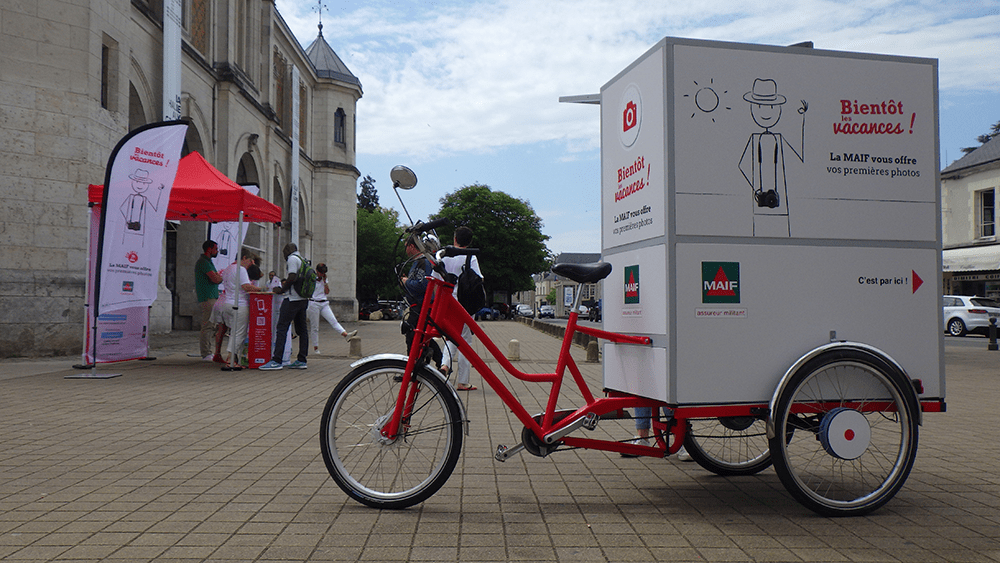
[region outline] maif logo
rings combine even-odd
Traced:
[[[702,303],[740,303],[740,266],[738,262],[702,262]]]
[[[634,265],[625,267],[624,272],[624,304],[640,304],[639,289],[639,265]]]
[[[620,139],[623,145],[627,148],[631,147],[636,141],[641,127],[642,109],[642,102],[638,86],[634,84],[630,84],[626,88],[622,96],[619,109],[622,121],[622,125],[620,131]]]
[[[122,286],[122,292],[125,293],[132,293],[134,289],[134,282],[132,281],[123,281]]]

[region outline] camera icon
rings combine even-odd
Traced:
[[[759,191],[754,194],[757,203],[757,207],[774,209],[780,207],[780,200],[776,190],[771,189],[766,191]]]
[[[623,127],[622,131],[628,131],[638,124],[638,109],[636,105],[633,101],[628,101],[623,112]]]

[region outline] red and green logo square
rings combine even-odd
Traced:
[[[740,303],[740,262],[702,262],[702,303]]]
[[[624,304],[640,304],[639,289],[639,265],[632,266],[626,266],[624,270]]]

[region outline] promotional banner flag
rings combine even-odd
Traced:
[[[88,365],[124,361],[148,357],[149,348],[149,330],[150,308],[146,306],[139,306],[122,308],[109,313],[102,313],[99,320],[94,318],[94,308],[88,305],[86,309],[85,344],[83,351],[83,364]],[[97,244],[88,244],[88,279],[93,279],[97,258]],[[100,213],[92,213],[90,224],[90,241],[97,241],[100,233]],[[87,283],[87,304],[94,303],[94,284]]]
[[[217,223],[210,224],[208,238],[216,242],[219,248],[219,254],[212,261],[217,271],[221,272],[236,260],[248,230],[246,224],[242,228],[242,234],[239,221],[221,221]],[[255,185],[245,185],[243,189],[256,196],[259,192],[259,187]]]
[[[136,129],[121,140],[109,159],[101,208],[101,230],[98,246],[98,265],[95,275],[97,315],[128,307],[149,306],[154,302],[157,294],[165,216],[187,128],[186,123],[174,121],[152,124]]]

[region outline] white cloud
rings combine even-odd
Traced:
[[[365,95],[359,103],[359,153],[397,154],[421,158],[468,152],[480,154],[505,145],[563,141],[568,152],[593,150],[598,144],[598,116],[595,110],[557,102],[558,96],[593,93],[658,40],[667,35],[709,39],[776,44],[813,40],[818,48],[938,58],[941,89],[999,91],[1000,87],[1000,15],[997,1],[980,2],[978,11],[961,2],[868,0],[847,1],[785,0],[778,2],[724,0],[712,3],[591,0],[565,1],[503,0],[499,2],[441,2],[411,5],[374,1],[324,14],[324,35],[352,71],[361,79]],[[280,12],[300,39],[307,44],[316,36],[316,13],[291,0],[277,0]]]

